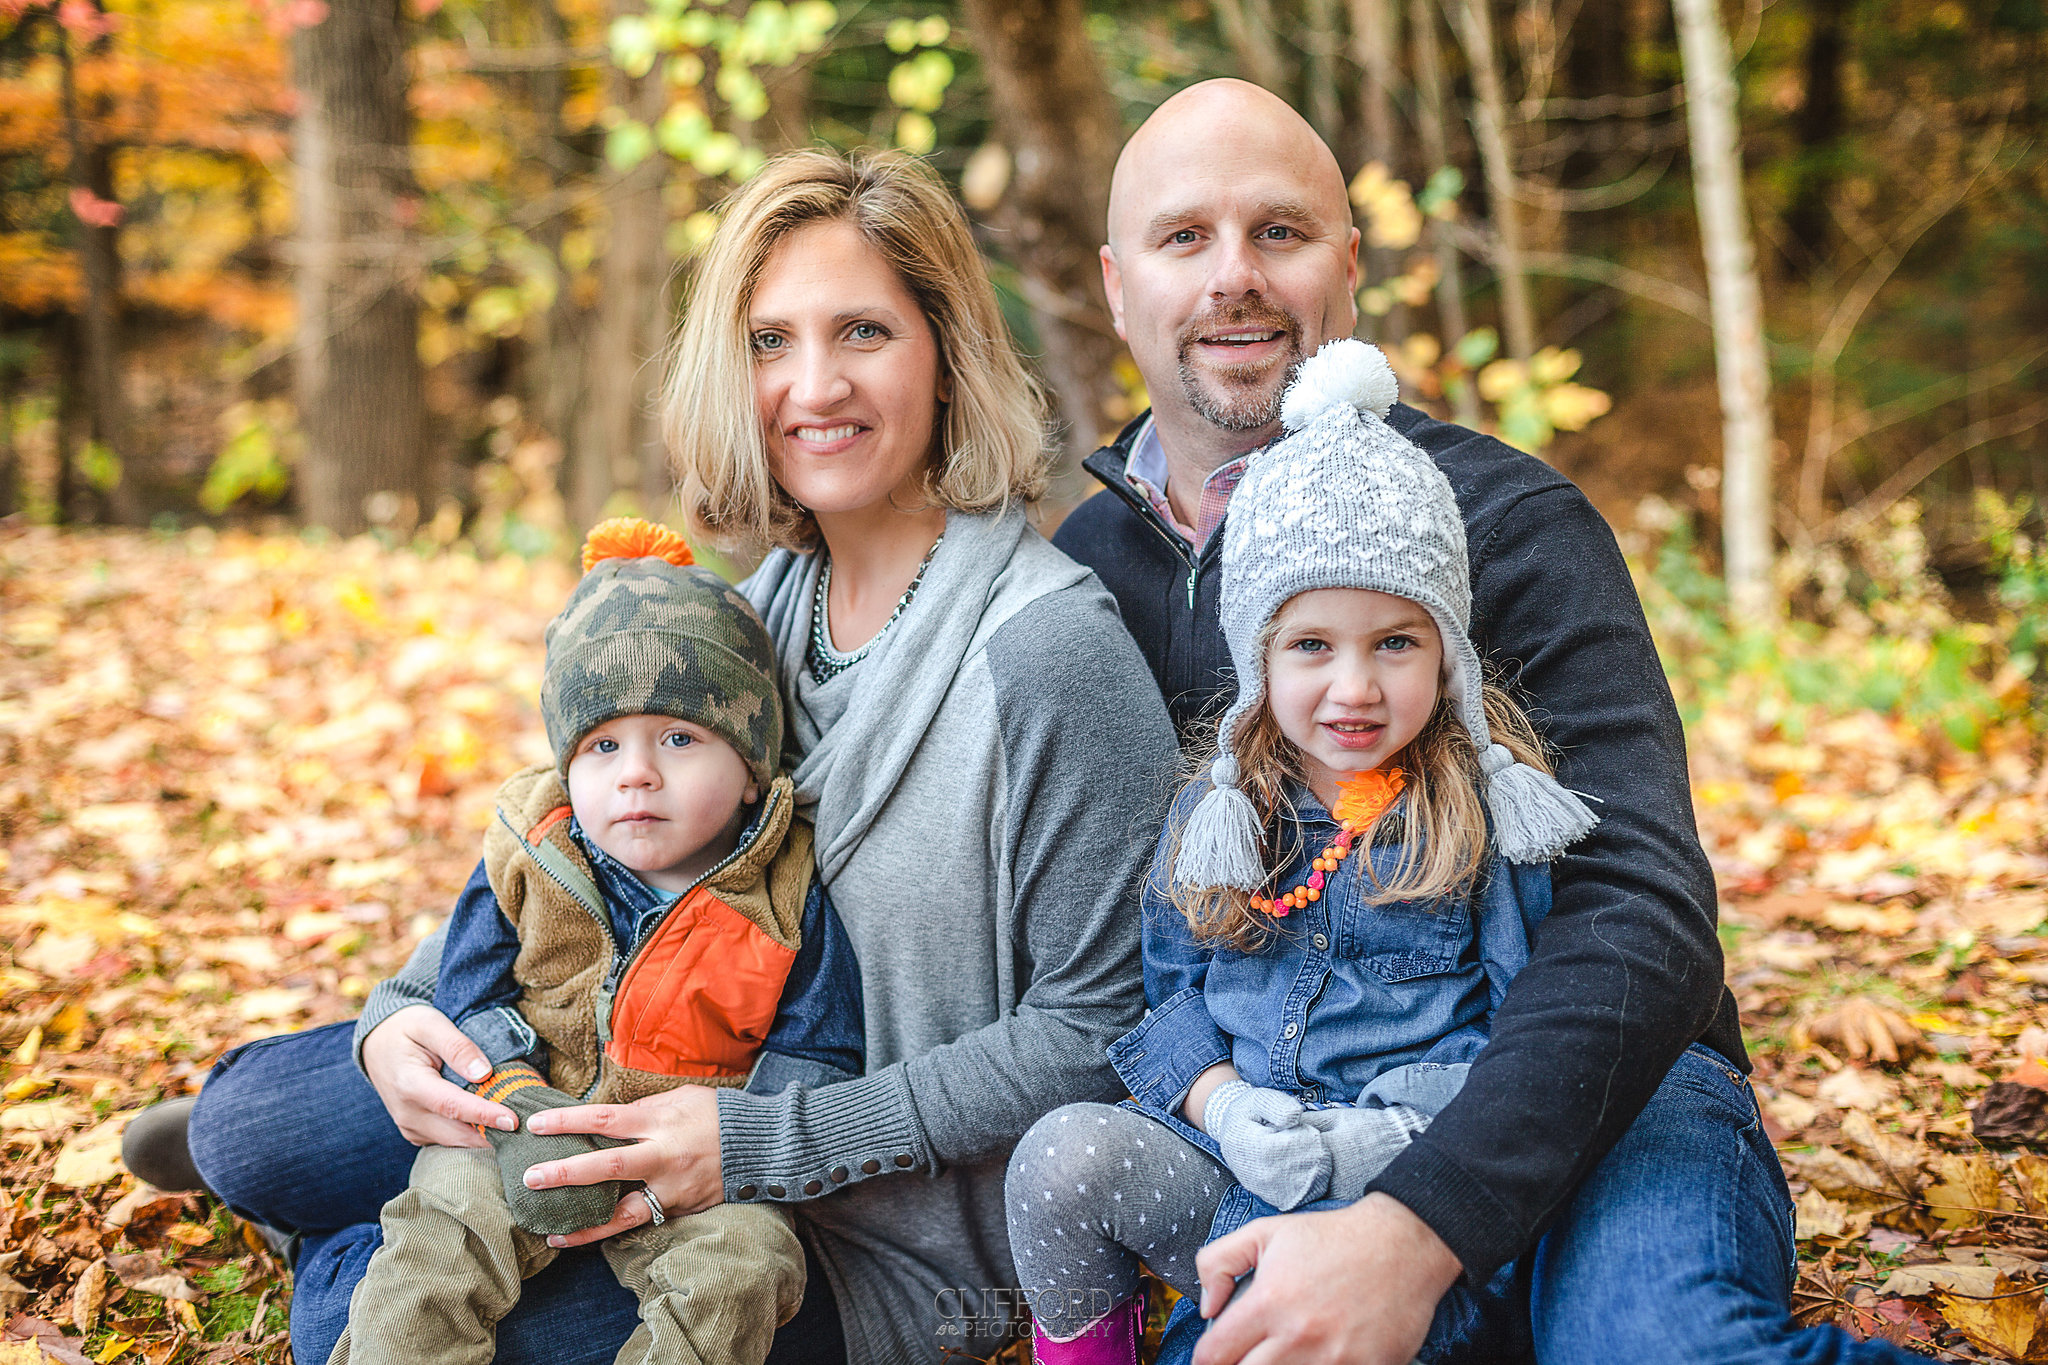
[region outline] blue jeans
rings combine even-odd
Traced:
[[[243,1217],[303,1236],[295,1259],[291,1327],[294,1359],[314,1365],[326,1361],[347,1320],[349,1299],[381,1239],[378,1214],[407,1184],[416,1149],[400,1134],[351,1057],[352,1022],[247,1043],[229,1053],[214,1067],[190,1117],[190,1152],[208,1188]],[[569,1250],[523,1286],[520,1303],[499,1326],[496,1359],[506,1365],[607,1365],[638,1323],[637,1301],[617,1281],[597,1246]],[[777,1333],[770,1364],[845,1360],[837,1315],[825,1276],[806,1251],[809,1279],[799,1315]]]
[[[1573,1365],[1697,1365],[1905,1365],[1925,1359],[1879,1340],[1859,1342],[1836,1327],[1797,1328],[1790,1319],[1790,1293],[1796,1269],[1791,1199],[1747,1081],[1720,1056],[1698,1044],[1683,1053],[1644,1111],[1588,1178],[1532,1252],[1480,1288],[1456,1285],[1440,1304],[1420,1358],[1426,1362],[1527,1360]],[[1170,1321],[1159,1365],[1189,1361],[1203,1324],[1184,1300]],[[1221,1236],[1246,1219],[1224,1226],[1233,1204],[1226,1199],[1212,1234]]]

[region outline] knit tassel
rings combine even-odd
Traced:
[[[1495,742],[1482,754],[1482,768],[1487,775],[1487,804],[1492,819],[1495,847],[1508,862],[1520,864],[1539,864],[1551,861],[1593,828],[1598,819],[1579,798],[1547,774],[1516,761],[1507,747]]]
[[[1235,786],[1238,774],[1235,761],[1227,753],[1216,760],[1211,772],[1212,788],[1195,807],[1182,831],[1174,873],[1176,882],[1190,887],[1229,887],[1247,891],[1257,890],[1265,876],[1258,857],[1259,816],[1251,800]]]

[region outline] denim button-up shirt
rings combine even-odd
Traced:
[[[1254,952],[1198,942],[1167,898],[1175,831],[1205,788],[1191,788],[1177,801],[1141,893],[1144,980],[1149,1011],[1145,1021],[1110,1047],[1111,1060],[1136,1099],[1147,1108],[1172,1116],[1197,1075],[1218,1062],[1231,1061],[1244,1081],[1291,1092],[1310,1105],[1402,1102],[1434,1114],[1448,1101],[1486,1040],[1491,1013],[1528,957],[1528,942],[1551,904],[1548,867],[1515,867],[1493,858],[1469,898],[1371,904],[1364,865],[1367,855],[1384,879],[1399,862],[1399,845],[1359,846],[1328,877],[1320,899],[1279,919],[1270,941]],[[1294,790],[1300,854],[1272,883],[1284,889],[1308,880],[1309,864],[1338,834],[1338,824],[1308,791]]]

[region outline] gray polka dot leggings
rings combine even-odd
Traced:
[[[1040,1331],[1056,1341],[1071,1340],[1138,1291],[1140,1261],[1181,1294],[1199,1292],[1194,1256],[1205,1242],[1218,1205],[1234,1179],[1220,1162],[1160,1123],[1130,1109],[1081,1102],[1056,1109],[1037,1122],[1016,1147],[1007,1172],[1006,1195],[1010,1239],[1018,1273]]]

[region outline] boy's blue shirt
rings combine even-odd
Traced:
[[[1148,1016],[1109,1050],[1118,1073],[1141,1105],[1172,1115],[1201,1070],[1227,1060],[1254,1086],[1285,1090],[1310,1104],[1409,1103],[1434,1114],[1448,1101],[1487,1039],[1491,1014],[1528,958],[1528,943],[1551,905],[1548,867],[1515,867],[1493,858],[1470,897],[1376,905],[1367,900],[1363,844],[1330,875],[1321,898],[1279,920],[1274,939],[1254,953],[1198,941],[1167,895],[1176,830],[1205,788],[1197,785],[1177,798],[1141,893],[1143,964]],[[1295,789],[1297,855],[1270,883],[1287,887],[1307,879],[1309,861],[1337,835],[1337,823],[1306,789]],[[1400,846],[1385,843],[1369,850],[1381,877],[1392,873]]]
[[[864,1023],[857,962],[849,939],[821,883],[814,879],[805,898],[798,949],[748,1089],[773,1094],[793,1084],[816,1086],[861,1076],[865,1068]],[[521,992],[513,969],[520,949],[517,932],[500,908],[481,860],[457,899],[448,924],[433,1005],[457,1023],[495,1066],[517,1059],[532,1060],[545,1071],[544,1047],[516,1007]],[[572,818],[569,832],[587,856],[605,905],[616,950],[629,953],[679,897],[650,886],[588,839]]]

